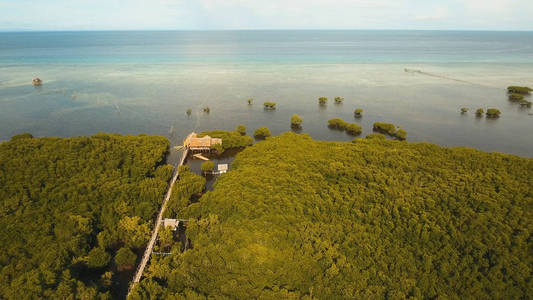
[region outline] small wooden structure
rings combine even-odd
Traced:
[[[42,80],[39,78],[35,78],[32,80],[32,84],[35,86],[41,86],[42,84]]]
[[[218,138],[213,138],[208,135],[199,138],[197,134],[193,132],[194,133],[189,134],[185,140],[184,143],[184,147],[190,150],[195,151],[211,151],[213,145],[221,145],[222,143],[222,139]]]
[[[193,157],[196,158],[206,161],[208,161],[210,160],[201,154],[199,152],[198,154],[194,154]]]
[[[218,172],[218,174],[222,174],[227,172],[228,170],[228,164],[218,164],[217,168]]]
[[[162,223],[163,227],[171,227],[174,231],[178,228],[179,224],[180,223],[178,219],[170,219],[166,218],[162,220]]]

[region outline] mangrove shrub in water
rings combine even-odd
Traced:
[[[468,112],[469,109],[464,107],[462,108],[461,109],[461,113],[463,114],[467,112]]]
[[[485,111],[481,108],[480,108],[476,110],[476,115],[479,117],[483,116],[484,112]]]
[[[362,131],[362,127],[355,123],[348,123],[345,127],[346,132],[352,135],[357,135],[361,133]]]
[[[373,125],[373,129],[377,131],[384,132],[392,136],[393,136],[396,131],[396,127],[394,124],[381,122],[375,122]]]
[[[334,118],[329,120],[328,121],[328,126],[331,128],[342,130],[343,130],[346,128],[347,122],[339,118]]]
[[[206,161],[201,164],[201,169],[204,173],[213,171],[213,170],[215,166],[214,162],[210,161]]]
[[[241,125],[243,124],[239,125],[238,125],[236,129],[236,131],[242,135],[242,136],[246,135],[246,129],[245,125]]]
[[[394,137],[395,137],[400,140],[405,140],[407,135],[407,132],[405,130],[401,129],[400,129],[394,133]]]
[[[515,94],[514,92],[513,94],[508,94],[509,100],[514,101],[520,101],[524,99],[524,96],[520,94]]]
[[[327,97],[320,97],[318,100],[319,104],[323,105],[327,103],[328,99]]]
[[[494,118],[496,118],[500,116],[501,114],[500,110],[499,110],[495,108],[488,108],[486,113],[487,117]]]
[[[356,110],[355,108],[354,115],[357,117],[361,117],[363,113],[363,109],[359,108],[357,108]]]
[[[253,103],[253,98],[249,98],[247,101],[248,105],[252,105]]]
[[[338,104],[343,103],[344,99],[343,97],[335,97],[334,100],[336,104]]]
[[[270,130],[266,127],[259,127],[254,133],[254,137],[260,139],[264,139],[271,136]]]
[[[275,109],[276,107],[276,103],[274,102],[264,102],[264,108],[267,109]]]
[[[291,127],[296,128],[300,128],[302,123],[303,123],[303,120],[299,115],[295,114],[291,117],[290,121],[291,123]]]
[[[530,87],[514,86],[509,86],[507,89],[509,93],[524,94],[530,94],[531,91],[533,91],[533,89],[529,88]]]

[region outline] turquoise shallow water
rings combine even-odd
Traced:
[[[399,31],[219,31],[215,32],[74,32],[0,33],[0,141],[18,133],[30,132],[37,136],[71,136],[92,134],[99,131],[137,134],[142,133],[166,135],[176,144],[191,130],[230,129],[243,122],[250,130],[266,125],[276,134],[289,130],[289,117],[296,112],[304,118],[303,131],[318,139],[331,140],[351,140],[349,135],[327,129],[327,119],[337,116],[364,126],[364,135],[371,132],[374,121],[393,122],[407,130],[409,141],[425,141],[450,146],[466,146],[533,157],[533,110],[524,109],[507,100],[505,87],[509,85],[533,85],[533,32],[455,32]],[[497,106],[502,112],[502,117],[496,120],[475,117],[472,110]],[[343,105],[328,104],[324,109],[316,104],[318,96],[342,96],[346,99]],[[277,111],[264,111],[261,104],[270,100],[278,102]],[[36,76],[42,78],[45,84],[37,89],[31,85],[31,79]],[[353,110],[359,107],[365,110],[363,118],[354,120]],[[432,75],[405,73],[404,68],[419,69]],[[472,111],[465,115],[459,113],[460,107],[469,107]],[[200,108],[209,105],[212,113],[204,114]],[[255,98],[255,105],[247,106],[246,99]],[[193,115],[189,117],[185,114],[187,108],[193,108]]]

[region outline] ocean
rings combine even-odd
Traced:
[[[374,122],[388,122],[400,126],[408,132],[408,141],[433,143],[446,146],[463,146],[533,157],[533,109],[521,107],[507,99],[506,87],[510,85],[533,86],[533,32],[401,31],[176,31],[104,32],[0,32],[0,140],[7,140],[15,134],[29,132],[36,136],[75,136],[106,132],[126,134],[150,134],[167,136],[174,144],[179,144],[188,132],[216,129],[233,129],[240,124],[245,124],[250,135],[257,127],[268,126],[274,135],[291,130],[289,120],[291,115],[297,113],[304,119],[302,131],[319,140],[349,141],[354,137],[327,127],[327,120],[336,117],[361,124],[364,130],[361,138],[370,133]],[[498,119],[478,118],[473,112],[478,108],[492,108],[499,108],[503,114]],[[265,111],[261,105],[265,101],[278,102],[276,111]],[[42,87],[35,87],[30,83],[35,76],[43,80]],[[322,96],[329,97],[329,103],[322,108],[317,99]],[[354,108],[364,109],[363,118],[354,118]],[[337,105],[332,101],[335,96],[345,97],[344,103]],[[471,109],[465,114],[459,113],[462,106]],[[201,111],[204,106],[210,106],[210,114]],[[247,104],[247,98],[254,98],[253,106]],[[193,112],[189,117],[185,111],[190,108]],[[406,68],[421,72],[405,72]]]

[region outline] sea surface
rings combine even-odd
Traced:
[[[407,131],[409,141],[423,141],[448,146],[463,146],[533,157],[533,109],[524,108],[507,100],[506,87],[510,85],[533,86],[533,32],[403,31],[147,31],[141,32],[24,32],[0,33],[0,140],[7,140],[15,134],[29,132],[36,136],[70,136],[89,135],[99,132],[161,135],[169,137],[173,144],[179,144],[189,132],[216,129],[234,129],[239,123],[247,126],[249,135],[259,126],[268,126],[275,135],[290,130],[289,117],[297,112],[304,120],[302,131],[317,139],[347,141],[354,137],[327,127],[327,120],[336,117],[363,125],[363,136],[372,132],[372,124],[377,121],[394,123]],[[474,111],[478,108],[486,109],[491,107],[498,108],[503,112],[499,119],[476,118]],[[276,111],[265,111],[261,105],[265,101],[277,101]],[[326,95],[330,100],[325,107],[318,106],[317,98]],[[36,76],[43,80],[42,87],[33,87],[31,81]],[[363,108],[363,118],[354,118],[354,108]],[[335,96],[345,97],[344,103],[339,105],[332,103]],[[459,112],[462,106],[471,109],[466,115]],[[210,106],[210,114],[201,111],[204,106]],[[247,98],[254,98],[253,106],[247,104]],[[185,113],[189,107],[193,112],[190,117]],[[422,72],[405,72],[405,68]]]

